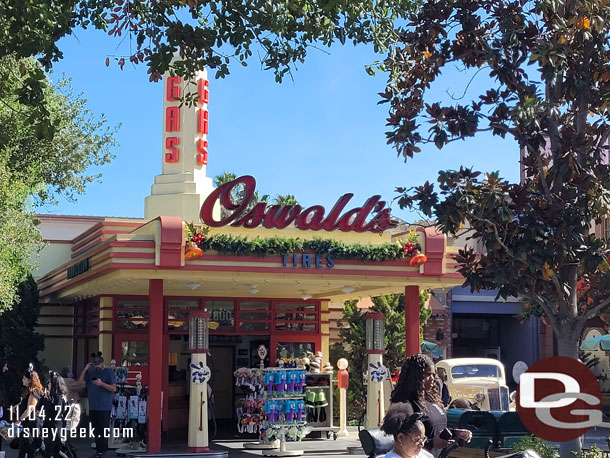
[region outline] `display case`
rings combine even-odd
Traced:
[[[333,372],[323,372],[317,373],[307,372],[306,377],[305,392],[306,406],[308,413],[307,417],[308,425],[311,429],[310,437],[323,437],[332,438],[336,440],[339,427],[334,425],[333,416]],[[307,394],[313,392],[313,396]],[[311,403],[313,398],[313,406]]]

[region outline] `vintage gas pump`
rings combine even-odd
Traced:
[[[349,432],[347,429],[346,411],[347,407],[347,396],[346,392],[349,384],[349,375],[347,368],[349,364],[347,359],[342,358],[337,361],[338,372],[337,381],[339,392],[340,407],[339,426],[338,436],[349,436]]]
[[[379,427],[385,411],[384,406],[383,383],[388,376],[388,371],[383,364],[383,356],[385,349],[384,336],[385,338],[385,318],[383,314],[375,312],[366,314],[366,346],[368,375],[367,388],[366,429]]]
[[[191,373],[191,381],[189,409],[188,451],[200,453],[209,451],[208,424],[208,382],[212,373],[206,363],[206,355],[209,351],[209,313],[204,311],[192,311],[189,316],[189,351],[191,355],[190,369]]]

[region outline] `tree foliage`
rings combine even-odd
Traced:
[[[352,416],[358,418],[364,407],[363,401],[364,395],[363,374],[367,373],[367,356],[365,350],[365,343],[366,333],[365,318],[368,311],[358,308],[358,300],[345,301],[342,316],[338,323],[341,328],[339,335],[343,338],[346,345],[336,342],[333,346],[331,359],[345,357],[349,362],[348,370],[350,375],[350,382],[348,390],[349,405]],[[392,371],[400,369],[405,357],[405,303],[404,294],[391,294],[371,298],[373,304],[369,310],[382,313],[385,317],[385,352],[383,358],[384,365]],[[430,315],[430,311],[424,306],[430,295],[429,291],[420,291],[420,343],[423,335],[423,329]]]
[[[42,364],[37,358],[37,354],[44,349],[44,336],[34,330],[37,322],[40,309],[37,286],[32,277],[29,275],[18,285],[17,300],[12,310],[4,312],[0,321],[0,356],[8,362],[9,374],[12,384],[12,398],[17,401],[23,390],[21,378],[23,372],[31,361],[42,376]]]
[[[382,51],[397,38],[393,25],[394,20],[405,16],[412,6],[409,0],[356,1],[348,0],[283,0],[279,1],[257,0],[231,0],[215,2],[203,0],[51,0],[25,1],[21,0],[0,0],[0,57],[37,58],[46,70],[64,56],[56,43],[59,39],[80,28],[92,27],[107,32],[119,45],[126,39],[130,41],[127,54],[105,58],[108,66],[112,60],[122,68],[127,64],[146,64],[151,81],[157,81],[168,69],[187,77],[205,66],[214,70],[217,78],[229,75],[230,65],[247,65],[254,55],[262,67],[273,71],[278,82],[293,70],[297,64],[302,63],[311,47],[329,46],[336,42],[372,43],[376,50]],[[43,101],[42,91],[49,84],[39,70],[23,69],[20,88],[15,93],[0,84],[0,99],[17,95],[22,103],[30,105],[38,114],[30,121],[36,125],[40,134],[50,138],[56,132]],[[171,64],[175,53],[181,53],[182,62]]]
[[[438,184],[426,183],[410,191],[399,187],[401,207],[415,207],[434,219],[445,234],[457,234],[464,225],[473,241],[484,249],[482,254],[467,246],[457,257],[465,282],[473,291],[498,288],[499,296],[524,296],[530,298],[545,312],[557,337],[559,354],[576,358],[579,340],[585,321],[606,308],[610,302],[607,292],[610,285],[607,242],[595,236],[592,223],[601,223],[610,205],[610,177],[608,165],[610,86],[609,8],[605,2],[594,0],[487,1],[427,1],[411,18],[393,55],[385,61],[385,68],[391,71],[391,80],[381,100],[390,104],[388,140],[406,160],[419,151],[422,145],[433,144],[440,149],[448,143],[486,133],[516,139],[522,151],[523,180],[512,184],[494,172],[482,174],[469,168],[439,172]],[[448,104],[428,100],[428,92],[448,65],[457,65],[490,77],[469,86],[473,95]],[[578,281],[588,288],[587,303],[579,302]]]
[[[53,203],[59,196],[71,200],[84,191],[86,185],[100,177],[86,173],[89,167],[103,165],[112,158],[110,149],[114,144],[113,136],[114,130],[106,127],[104,118],[96,119],[86,107],[86,100],[72,93],[68,80],[63,80],[55,87],[46,80],[41,101],[48,113],[48,119],[56,132],[51,138],[39,134],[39,126],[31,121],[39,112],[38,108],[20,102],[18,97],[3,98],[0,107],[0,208],[0,313],[14,302],[17,285],[25,278],[31,267],[31,261],[40,247],[41,237],[31,213],[32,206]],[[21,84],[19,80],[20,70],[36,72],[42,70],[35,60],[16,60],[10,57],[0,58],[0,82],[9,93],[18,91]]]

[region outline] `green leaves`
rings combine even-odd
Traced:
[[[0,58],[0,90],[4,91],[3,104],[0,104],[0,310],[13,306],[17,286],[32,268],[38,252],[42,247],[41,237],[30,211],[31,206],[53,203],[60,195],[67,199],[75,199],[76,195],[83,193],[87,184],[98,179],[100,175],[89,175],[86,170],[93,165],[103,165],[113,157],[109,149],[114,145],[114,129],[108,129],[104,119],[96,119],[88,110],[83,99],[72,94],[68,81],[61,81],[56,88],[51,85],[37,62],[31,59],[18,60],[11,57]],[[16,75],[24,75],[23,81]]]
[[[266,238],[239,236],[235,236],[227,234],[216,234],[205,239],[200,246],[205,250],[213,250],[223,254],[264,256],[305,251],[312,251],[317,254],[324,255],[330,254],[336,259],[355,259],[363,261],[382,261],[402,258],[403,254],[401,249],[397,244],[387,243],[379,245],[348,244],[331,239],[316,238],[308,240],[297,238],[274,237]]]

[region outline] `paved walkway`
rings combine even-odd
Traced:
[[[336,456],[361,458],[365,455],[348,455],[347,451],[347,447],[359,447],[360,443],[357,437],[358,435],[356,428],[350,432],[350,437],[335,440],[329,439],[307,439],[301,442],[287,442],[287,450],[294,450],[299,449],[305,451],[304,455],[308,458],[329,458]],[[230,458],[251,458],[262,457],[261,450],[247,450],[243,448],[243,443],[251,440],[238,439],[231,439],[221,440],[212,442],[211,447],[212,451],[228,451]],[[88,458],[96,452],[91,447],[91,441],[84,439],[71,440],[71,442],[77,450],[78,458]],[[162,452],[171,453],[186,452],[186,441],[164,442]],[[2,448],[6,453],[6,458],[17,458],[18,454],[18,450],[13,450],[9,449],[8,445],[5,441]],[[117,456],[113,450],[109,450],[108,458],[114,458]]]
[[[287,450],[298,449],[303,450],[306,458],[320,458],[346,457],[363,458],[364,454],[356,455],[350,455],[347,451],[348,447],[360,447],[356,428],[350,428],[350,436],[346,438],[330,439],[307,439],[299,443],[287,443]],[[227,451],[231,458],[255,458],[263,456],[260,450],[247,450],[243,448],[243,443],[249,440],[234,438],[214,441],[211,446],[212,451]],[[592,428],[585,436],[585,446],[590,447],[593,443],[603,450],[607,450],[606,438],[610,435],[610,429],[600,428]],[[88,458],[94,453],[90,440],[80,439],[71,441],[77,450],[78,458]],[[176,441],[164,443],[162,452],[175,453],[186,452],[186,441]],[[9,449],[5,441],[2,449],[6,451],[6,458],[17,458],[19,451]],[[108,454],[108,458],[114,458],[118,456],[111,450]]]

